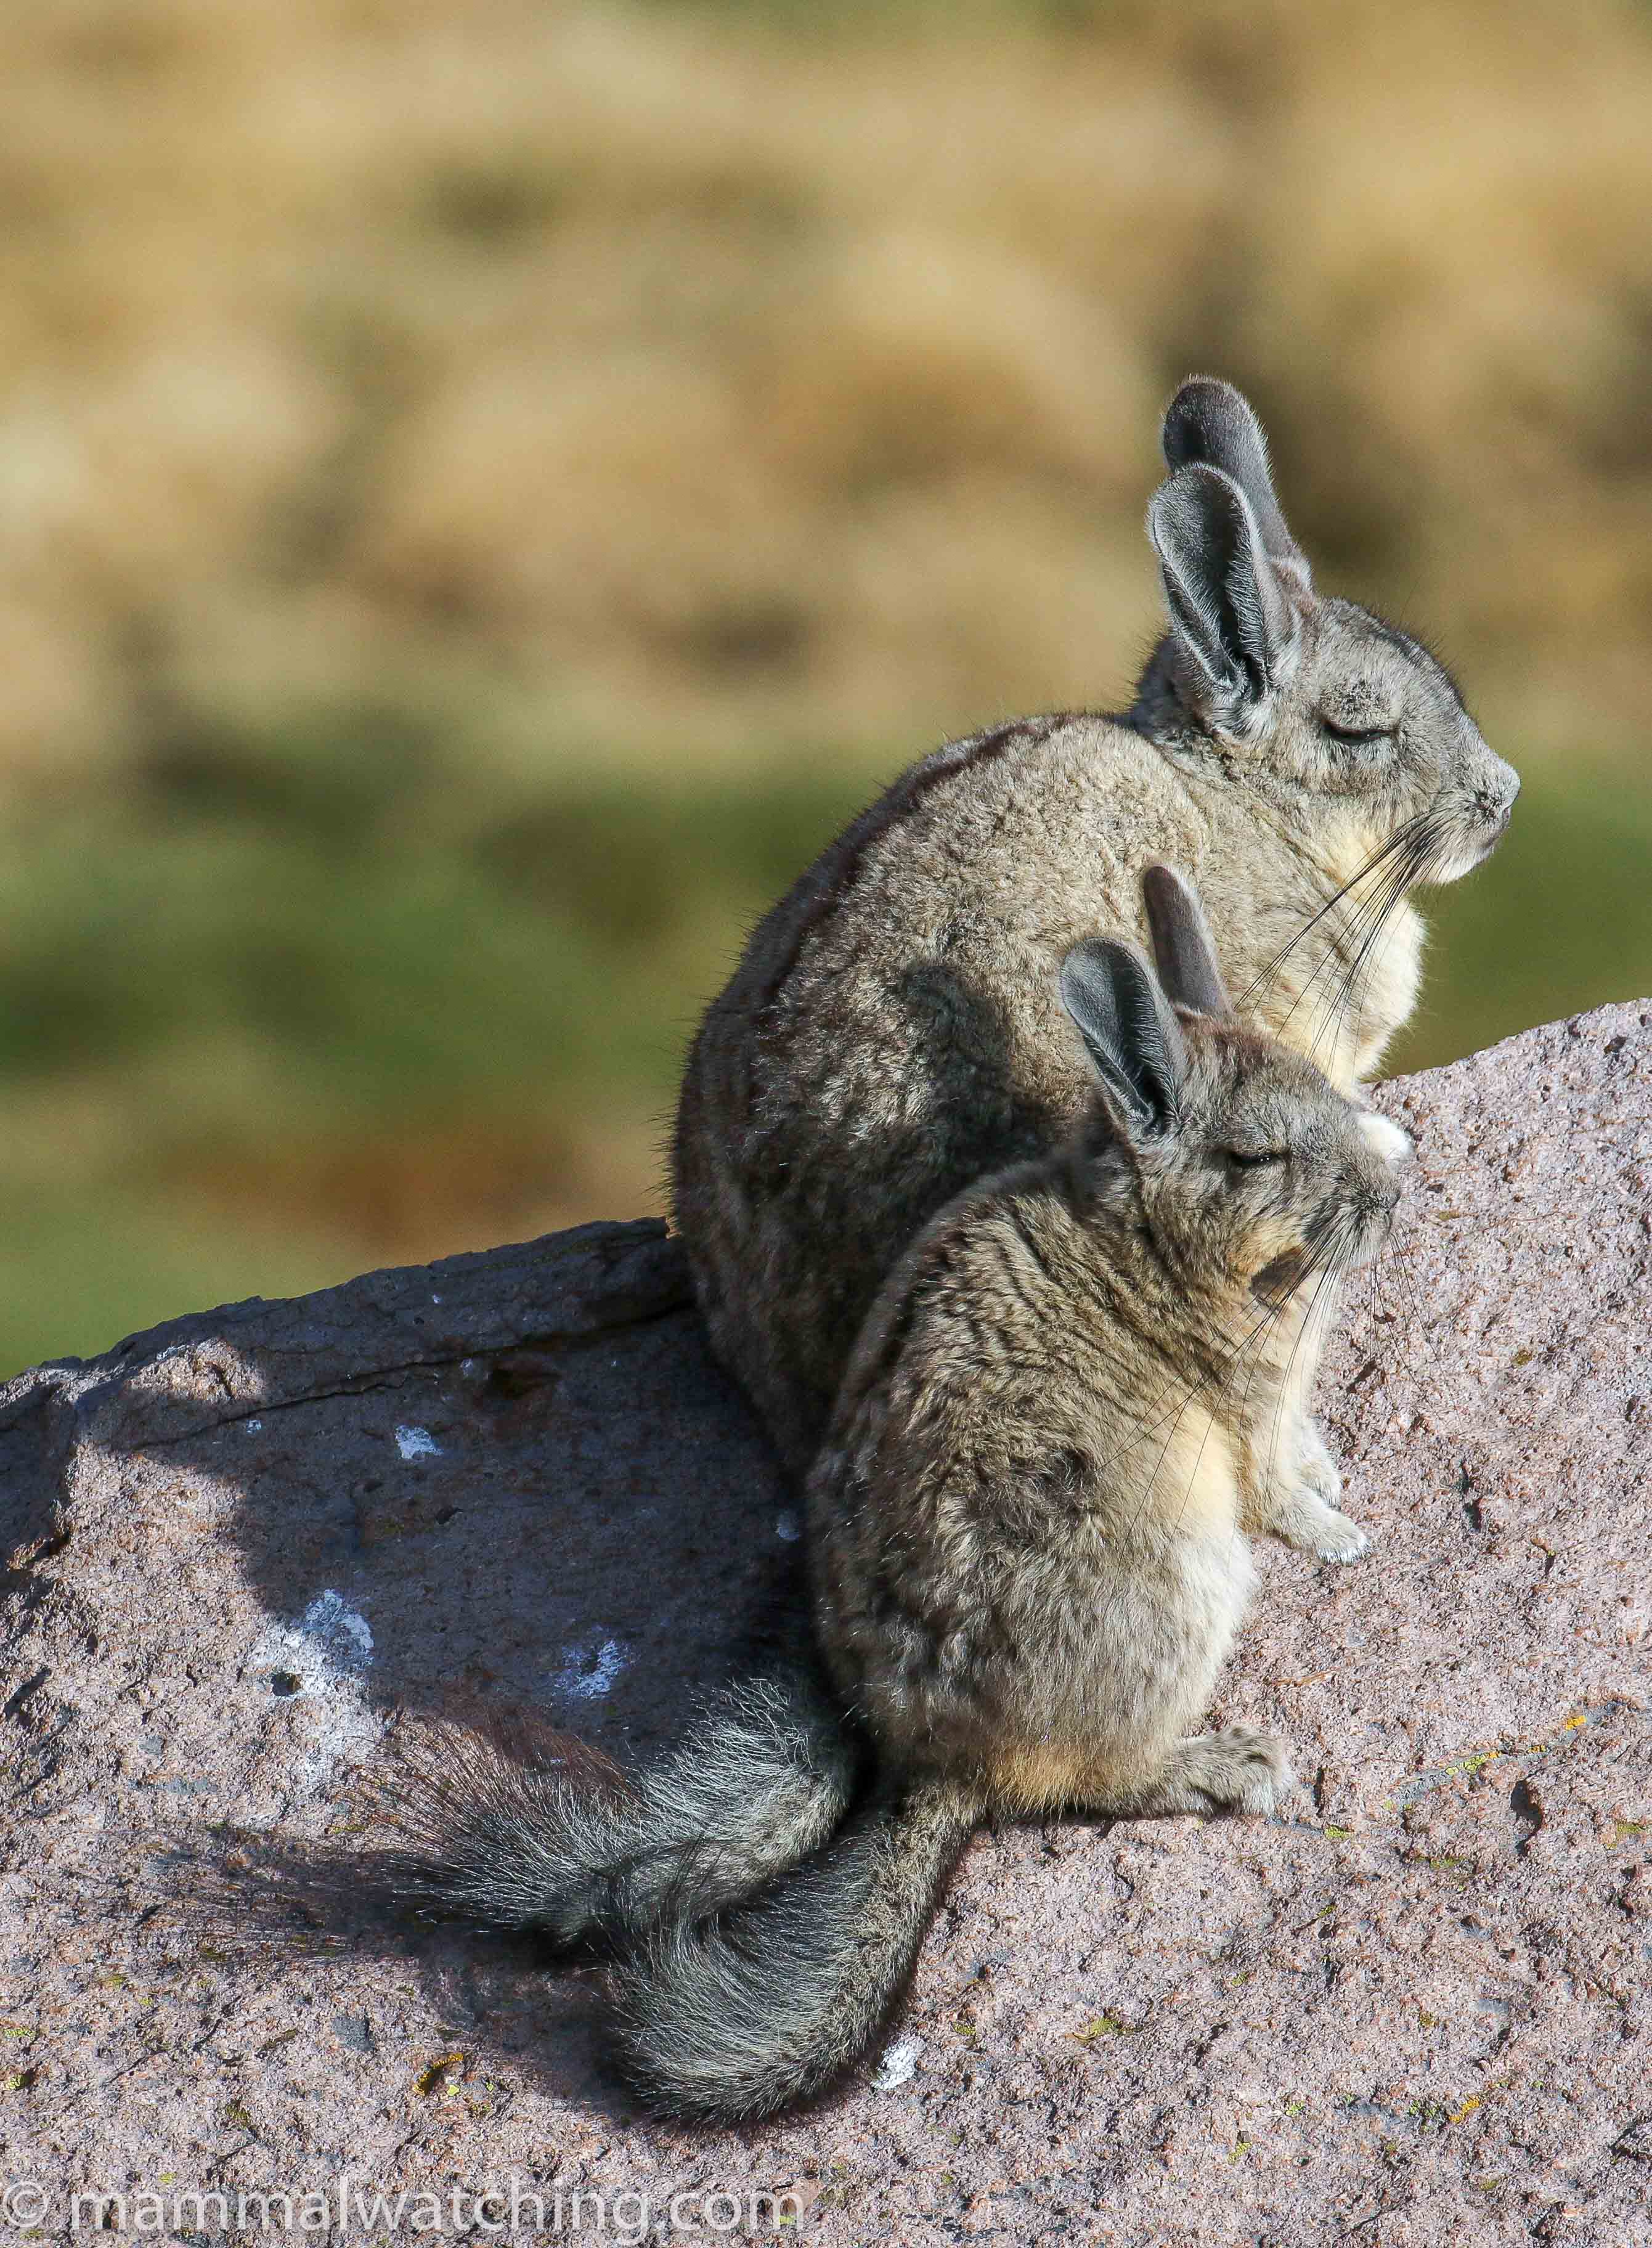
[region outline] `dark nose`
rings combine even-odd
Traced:
[[[1395,1174],[1408,1166],[1391,1163],[1383,1166],[1381,1171],[1365,1169],[1360,1180],[1357,1198],[1364,1215],[1372,1218],[1378,1217],[1391,1217],[1402,1200],[1403,1189],[1403,1177]]]
[[[1481,810],[1487,818],[1506,823],[1519,796],[1522,785],[1519,776],[1511,771],[1508,785],[1500,792],[1487,790],[1480,792],[1477,799]]]

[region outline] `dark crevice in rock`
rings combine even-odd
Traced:
[[[1467,1463],[1463,1462],[1458,1470],[1458,1491],[1465,1524],[1470,1532],[1479,1532],[1484,1529],[1483,1508],[1480,1500],[1475,1494],[1472,1480]]]
[[[675,1300],[661,1309],[635,1310],[597,1326],[573,1332],[523,1335],[520,1340],[456,1350],[446,1354],[415,1357],[349,1377],[335,1386],[288,1395],[270,1402],[256,1402],[237,1411],[197,1422],[179,1432],[147,1438],[140,1448],[155,1451],[184,1444],[226,1428],[342,1398],[364,1395],[399,1387],[407,1376],[423,1372],[445,1372],[473,1361],[494,1360],[493,1382],[510,1394],[518,1394],[554,1378],[557,1360],[572,1353],[612,1347],[616,1333],[673,1318],[684,1307]]]
[[[43,1666],[21,1682],[0,1709],[0,1719],[9,1719],[17,1715],[31,1697],[45,1683],[50,1675],[49,1668]]]
[[[1511,1791],[1509,1800],[1517,1825],[1516,1855],[1524,1857],[1533,1838],[1546,1822],[1541,1803],[1524,1777],[1516,1780]]]

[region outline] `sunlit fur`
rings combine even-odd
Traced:
[[[1403,1173],[1405,1142],[1378,1144],[1354,1108],[1302,1059],[1251,1031],[1190,1018],[1185,1024],[1189,1066],[1171,1126],[1134,1132],[1103,1095],[1061,1155],[984,1182],[933,1220],[881,1295],[856,1353],[809,1491],[821,1632],[840,1690],[889,1758],[971,1772],[1004,1811],[1040,1812],[1068,1800],[1120,1811],[1159,1790],[1171,1746],[1202,1709],[1250,1587],[1243,1532],[1272,1530],[1315,1553],[1351,1559],[1364,1541],[1303,1476],[1297,1359],[1322,1285],[1371,1256],[1385,1237]],[[1284,1162],[1244,1165],[1235,1155],[1283,1150]]]
[[[1207,683],[1168,635],[1145,672],[1132,715],[1169,754],[1197,769],[1223,759],[1234,783],[1286,824],[1338,899],[1320,924],[1308,921],[1295,949],[1301,959],[1268,960],[1242,983],[1265,1019],[1347,1085],[1374,1069],[1388,1039],[1415,1004],[1422,930],[1408,895],[1415,887],[1453,882],[1478,865],[1500,841],[1518,791],[1516,775],[1484,743],[1449,672],[1420,641],[1351,602],[1292,594],[1295,642],[1282,678],[1264,698],[1234,716],[1213,708]],[[1339,739],[1328,728],[1385,730],[1363,742]],[[1210,904],[1214,925],[1224,935],[1219,894]],[[1213,891],[1208,870],[1199,870],[1207,896]]]
[[[1270,1811],[1291,1779],[1283,1743],[1247,1725],[1195,1731],[1254,1587],[1248,1535],[1266,1531],[1320,1558],[1354,1559],[1365,1539],[1328,1500],[1305,1407],[1315,1319],[1337,1275],[1368,1258],[1385,1237],[1409,1150],[1406,1134],[1338,1093],[1303,1058],[1235,1019],[1176,1010],[1133,948],[1093,941],[1062,985],[1073,1018],[1062,1032],[1095,1063],[1093,1091],[1070,1138],[1049,1155],[978,1182],[924,1227],[875,1301],[806,1488],[817,1641],[832,1691],[808,1669],[736,1691],[692,1727],[685,1744],[620,1788],[585,1785],[550,1767],[520,1779],[460,1751],[426,1797],[410,1895],[473,1917],[620,1947],[610,1983],[621,2066],[653,2108],[728,2123],[762,2116],[825,2089],[871,2045],[915,1963],[940,1887],[983,1817]],[[1193,895],[1168,876],[1165,912],[1182,916],[1165,954],[1187,968],[1187,989],[1219,990]]]
[[[1172,860],[1197,881],[1236,997],[1347,1091],[1370,1073],[1416,998],[1422,930],[1408,897],[1416,884],[1454,879],[1496,844],[1518,784],[1482,739],[1446,671],[1418,641],[1347,601],[1320,597],[1278,511],[1256,417],[1227,385],[1184,385],[1167,419],[1167,455],[1176,466],[1149,515],[1174,620],[1124,715],[1066,714],[1011,722],[939,751],[910,771],[828,848],[754,932],[735,976],[705,1015],[687,1065],[674,1148],[675,1208],[715,1347],[751,1395],[789,1467],[800,1476],[812,1457],[861,1319],[895,1257],[944,1200],[990,1169],[1040,1153],[1068,1127],[1083,1097],[1084,1073],[1055,1020],[1055,968],[1069,945],[1096,929],[1144,936],[1139,877],[1153,859]],[[1380,725],[1392,738],[1349,744],[1328,730]]]
[[[1091,1099],[1061,1148],[971,1186],[926,1225],[871,1308],[806,1491],[818,1652],[825,1664],[738,1688],[691,1725],[687,1742],[630,1780],[577,1772],[564,1745],[531,1760],[441,1732],[403,1799],[400,1892],[417,1905],[619,1951],[609,1980],[619,2054],[630,2082],[659,2112],[740,2123],[822,2092],[871,2045],[913,1966],[942,1885],[979,1819],[1076,1810],[1109,1816],[1271,1811],[1291,1779],[1284,1744],[1249,1725],[1194,1732],[1255,1585],[1249,1536],[1264,1530],[1320,1558],[1355,1559],[1365,1538],[1329,1501],[1305,1406],[1314,1321],[1328,1285],[1382,1244],[1410,1150],[1405,1132],[1341,1096],[1307,1060],[1231,1016],[1194,892],[1157,867],[1154,924],[1167,991],[1132,945],[1088,939],[1062,966],[1068,1033],[1093,1062]]]

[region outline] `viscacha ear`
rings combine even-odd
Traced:
[[[1145,958],[1134,945],[1113,939],[1086,938],[1073,948],[1063,962],[1060,976],[1061,997],[1084,1042],[1121,1131],[1134,1142],[1162,1134],[1174,1127],[1189,1060],[1181,1029]]]
[[[1165,993],[1173,1005],[1217,1018],[1232,1016],[1232,1006],[1223,981],[1214,941],[1196,889],[1187,878],[1166,865],[1155,864],[1144,871],[1142,887],[1157,974]]]
[[[1302,620],[1263,545],[1254,515],[1242,490],[1226,472],[1195,463],[1179,469],[1155,495],[1147,516],[1149,537],[1157,552],[1173,633],[1189,661],[1211,718],[1239,730],[1285,674],[1297,648]]]
[[[1172,473],[1191,463],[1205,463],[1223,470],[1237,484],[1250,504],[1265,550],[1277,568],[1294,579],[1301,593],[1312,592],[1311,565],[1289,531],[1274,490],[1265,434],[1254,410],[1236,387],[1219,379],[1198,376],[1183,382],[1167,410],[1161,435],[1164,457]]]

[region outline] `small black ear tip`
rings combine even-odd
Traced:
[[[1112,978],[1117,970],[1119,956],[1128,949],[1114,940],[1091,936],[1079,940],[1066,954],[1060,964],[1059,981],[1062,998],[1071,1012],[1073,999],[1087,993],[1100,977]]]
[[[1221,378],[1206,375],[1189,376],[1179,387],[1166,409],[1162,428],[1162,447],[1172,466],[1205,456],[1228,435],[1242,432],[1261,439],[1261,423],[1246,398],[1233,384]]]
[[[1182,873],[1163,862],[1156,862],[1145,868],[1141,877],[1141,889],[1158,964],[1162,974],[1164,954],[1182,933],[1189,929],[1203,936],[1204,925],[1202,903],[1193,885]]]
[[[1195,375],[1183,383],[1166,412],[1161,441],[1172,486],[1196,471],[1225,472],[1247,524],[1259,539],[1263,550],[1278,568],[1291,572],[1303,594],[1312,590],[1309,569],[1288,530],[1273,489],[1265,434],[1253,408],[1234,386],[1218,378]],[[1211,521],[1222,521],[1214,497],[1204,495],[1203,503]],[[1148,529],[1162,555],[1164,544],[1154,531],[1151,513]],[[1235,519],[1232,500],[1222,503],[1230,521]],[[1174,538],[1174,520],[1167,515],[1162,519]]]
[[[1142,886],[1154,952],[1162,986],[1175,1005],[1196,1014],[1218,1018],[1231,1015],[1232,1008],[1223,979],[1214,942],[1196,885],[1177,870],[1160,861],[1143,871]]]
[[[1169,482],[1169,488],[1189,494],[1198,493],[1209,502],[1217,502],[1237,511],[1250,505],[1237,477],[1227,468],[1208,460],[1191,460],[1176,470]]]
[[[1195,374],[1186,376],[1177,387],[1167,409],[1167,420],[1173,414],[1189,411],[1203,402],[1214,400],[1246,406],[1242,393],[1230,382],[1223,378],[1203,374]]]
[[[1203,459],[1187,459],[1155,490],[1148,507],[1148,530],[1157,544],[1161,532],[1171,538],[1190,535],[1214,518],[1237,523],[1244,520],[1250,510],[1237,481],[1227,471]]]
[[[1141,888],[1151,928],[1155,933],[1172,922],[1199,915],[1199,900],[1190,882],[1176,869],[1162,862],[1151,865],[1142,873]]]
[[[1150,903],[1173,899],[1187,900],[1192,897],[1192,887],[1187,878],[1176,869],[1164,862],[1154,862],[1145,869],[1142,877],[1143,890]]]

